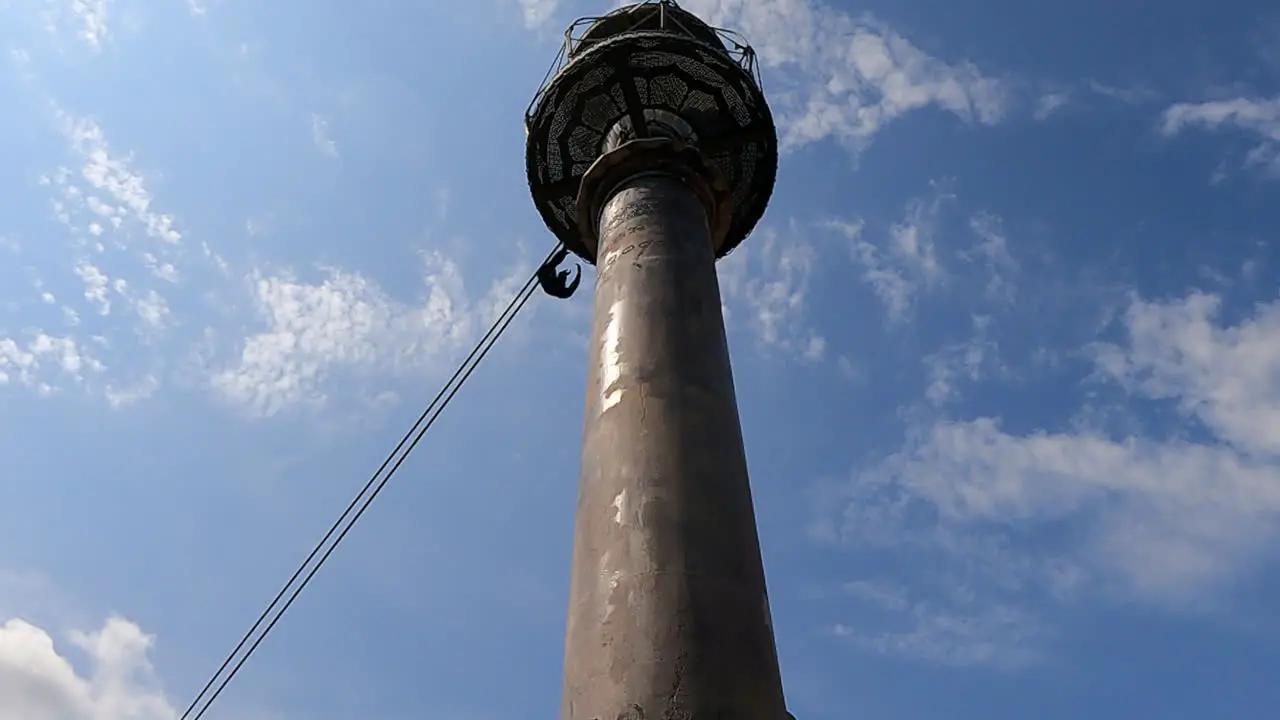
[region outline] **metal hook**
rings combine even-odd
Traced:
[[[567,248],[562,247],[559,251],[539,268],[537,272],[537,280],[543,291],[549,295],[561,299],[566,299],[572,296],[579,285],[582,278],[582,270],[580,265],[575,265],[573,269],[560,270],[559,266],[567,257],[569,252]]]

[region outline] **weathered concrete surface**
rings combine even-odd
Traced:
[[[601,217],[588,393],[567,631],[562,720],[782,720],[786,715],[706,213],[694,191],[673,176],[650,175],[629,180],[606,204]]]

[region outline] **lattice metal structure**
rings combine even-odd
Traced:
[[[605,151],[627,139],[648,137],[665,127],[698,150],[720,172],[731,198],[722,237],[715,238],[717,258],[729,253],[748,236],[762,215],[772,193],[777,167],[777,138],[773,119],[763,95],[755,53],[736,33],[710,26],[671,0],[655,0],[627,6],[603,16],[579,19],[567,30],[562,48],[526,114],[528,180],[536,206],[550,230],[571,250],[592,264],[596,261],[593,245],[594,217],[579,207],[582,176]]]

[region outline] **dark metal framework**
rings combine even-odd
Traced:
[[[667,12],[668,7],[679,8],[673,0],[649,0],[623,9],[628,14],[621,19],[625,22],[623,33],[649,28],[654,25],[661,29],[667,29],[701,39],[711,45],[720,44],[738,66],[751,75],[759,87],[763,87],[756,53],[739,33],[731,30],[707,25],[695,17],[692,26],[682,17],[688,13]],[[536,107],[541,101],[549,85],[549,81],[567,65],[570,59],[601,39],[597,28],[618,16],[620,11],[616,10],[603,16],[588,16],[577,19],[566,29],[562,46],[544,77],[539,90],[527,108],[525,117],[526,127],[532,124]],[[638,17],[632,15],[637,7],[648,12]]]
[[[731,196],[731,217],[725,237],[717,240],[717,258],[727,254],[749,235],[766,208],[776,178],[777,138],[773,120],[762,91],[756,54],[738,34],[708,25],[670,0],[650,0],[598,17],[578,19],[566,32],[563,46],[526,114],[527,149],[526,170],[535,205],[550,230],[573,252],[592,264],[596,261],[590,230],[579,227],[578,203],[582,176],[605,151],[606,138],[623,124],[633,139],[646,139],[656,117],[677,116],[692,132],[682,140],[696,147],[722,174]]]

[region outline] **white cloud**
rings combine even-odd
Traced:
[[[814,330],[808,319],[809,284],[817,257],[815,247],[804,238],[798,228],[793,227],[785,238],[776,231],[770,230],[755,234],[749,244],[740,248],[719,263],[718,269],[727,323],[736,321],[739,309],[745,311],[747,323],[759,343],[766,348],[782,351],[806,362],[814,362],[823,359],[826,348],[826,339]]]
[[[149,329],[158,329],[162,327],[167,319],[171,314],[168,304],[155,290],[148,290],[143,294],[132,299],[133,305],[140,318]]]
[[[312,113],[310,120],[311,135],[313,144],[324,154],[331,157],[338,157],[338,148],[336,142],[330,137],[330,125],[329,120],[318,114]]]
[[[890,249],[912,272],[922,278],[926,285],[934,285],[943,278],[944,272],[938,257],[935,236],[935,221],[942,198],[940,197],[929,204],[916,200],[909,203],[906,210],[906,219],[890,228]]]
[[[521,7],[526,27],[530,29],[536,29],[542,27],[555,13],[559,4],[559,0],[518,0]]]
[[[972,233],[977,236],[978,242],[966,256],[970,258],[979,258],[984,264],[989,276],[985,291],[989,299],[1011,304],[1016,296],[1016,282],[1020,269],[1020,265],[1010,252],[1001,217],[987,212],[979,212],[970,218],[969,227]]]
[[[972,384],[980,381],[993,369],[1004,369],[998,357],[998,345],[988,337],[988,330],[991,320],[990,316],[974,316],[972,320],[973,330],[970,338],[964,342],[949,346],[925,358],[925,363],[929,372],[929,383],[926,389],[926,399],[938,406],[954,401],[959,397],[959,382],[963,380]]]
[[[9,337],[0,337],[0,387],[14,383],[35,390],[41,394],[48,394],[62,388],[54,382],[63,378],[69,379],[74,383],[82,383],[85,379],[85,371],[100,373],[106,369],[103,363],[91,355],[72,337],[57,337],[38,330],[26,343]]]
[[[71,12],[78,18],[82,25],[78,36],[96,50],[100,48],[108,35],[107,18],[108,0],[71,0],[70,4]]]
[[[44,0],[42,7],[36,12],[46,31],[56,35],[62,26],[68,26],[78,40],[84,42],[92,52],[99,52],[111,34],[108,24],[108,10],[113,0]]]
[[[74,385],[117,406],[150,395],[162,374],[166,349],[156,342],[179,324],[164,292],[181,278],[179,268],[188,252],[172,216],[159,211],[143,176],[132,168],[132,157],[114,152],[101,126],[91,118],[75,118],[54,104],[53,111],[59,130],[66,136],[71,161],[40,178],[39,184],[50,191],[54,220],[70,229],[70,243],[48,242],[39,258],[40,264],[56,263],[56,268],[41,267],[32,288],[43,303],[57,306],[64,327],[77,333],[60,339],[81,354],[86,372],[69,373],[45,356],[53,351],[38,342],[41,337],[56,337],[51,331],[33,330],[26,339],[9,338],[6,375],[12,383],[45,394]],[[58,285],[56,296],[40,278],[62,272],[81,289],[75,292],[70,285]],[[123,377],[114,372],[127,365],[135,367]],[[113,372],[108,374],[100,357],[109,359]],[[28,363],[28,355],[40,362]]]
[[[1249,151],[1243,162],[1244,167],[1261,167],[1270,174],[1280,178],[1280,97],[1269,99],[1239,97],[1234,99],[1197,103],[1177,103],[1167,108],[1161,116],[1160,131],[1166,136],[1173,136],[1192,126],[1215,131],[1226,126],[1258,135],[1260,143]]]
[[[863,498],[888,496],[903,513],[931,517],[938,527],[900,527],[899,531],[935,533],[934,538],[977,536],[1003,537],[1005,532],[1043,533],[1036,546],[1077,562],[1132,596],[1160,604],[1178,604],[1203,598],[1259,553],[1280,527],[1280,472],[1221,447],[1180,441],[1114,440],[1091,432],[1010,434],[993,418],[963,422],[942,422],[928,429],[913,446],[861,477]],[[1048,529],[1063,522],[1074,522],[1079,530],[1059,537]],[[846,532],[858,532],[849,523]]]
[[[263,217],[249,218],[245,222],[245,231],[249,236],[254,237],[270,234],[273,228],[273,218],[268,215]]]
[[[147,235],[168,244],[176,244],[182,240],[182,235],[174,226],[174,217],[152,209],[153,197],[142,176],[130,167],[131,157],[114,155],[100,125],[94,119],[72,117],[60,108],[55,109],[61,129],[70,142],[73,151],[82,162],[78,175],[87,183],[87,188],[82,188],[70,182],[69,174],[65,169],[43,179],[43,183],[62,189],[62,200],[56,202],[83,204],[93,215],[105,219],[118,229],[128,220],[139,223]]]
[[[867,651],[908,660],[960,667],[982,665],[1008,669],[1022,668],[1038,659],[1037,650],[1030,641],[1045,632],[1039,622],[1016,607],[1005,605],[980,606],[960,593],[949,593],[950,597],[926,600],[918,599],[907,587],[868,581],[855,581],[845,584],[843,590],[848,596],[881,616],[859,624],[839,623],[831,628],[833,634]]]
[[[266,328],[246,338],[237,361],[213,374],[212,383],[215,391],[259,416],[271,416],[296,403],[317,403],[325,401],[324,381],[335,372],[392,374],[419,371],[435,364],[475,337],[479,324],[497,314],[494,309],[511,298],[496,296],[510,288],[510,278],[502,278],[485,298],[474,304],[468,303],[459,267],[437,253],[426,257],[426,296],[421,304],[411,305],[390,298],[373,282],[360,275],[332,269],[324,281],[313,284],[302,282],[289,275],[275,276],[256,275],[253,279],[256,308]]]
[[[1251,149],[1246,155],[1242,165],[1246,168],[1260,168],[1268,175],[1272,177],[1280,177],[1280,143],[1263,143]]]
[[[1137,105],[1154,100],[1159,96],[1156,92],[1148,88],[1139,86],[1131,86],[1123,87],[1090,80],[1088,86],[1092,92],[1128,105]]]
[[[1210,129],[1216,129],[1225,125],[1251,130],[1270,140],[1280,141],[1280,97],[1268,100],[1239,97],[1235,99],[1200,103],[1178,103],[1167,108],[1162,115],[1161,130],[1165,135],[1174,135],[1190,126],[1198,126]]]
[[[144,265],[154,277],[164,280],[170,283],[176,283],[178,280],[178,271],[173,263],[160,260],[155,254],[148,252],[141,253],[141,259]]]
[[[784,148],[792,148],[831,137],[860,149],[886,124],[906,113],[934,105],[964,120],[993,125],[1006,115],[1009,93],[1003,81],[988,76],[968,61],[951,64],[932,57],[873,18],[853,16],[809,0],[689,0],[681,4],[713,24],[740,31],[756,49],[762,62],[773,70],[780,89],[773,92]]]
[[[1100,370],[1146,397],[1175,400],[1183,411],[1198,419],[1214,435],[1241,452],[1268,458],[1280,458],[1280,302],[1260,305],[1251,318],[1235,326],[1221,327],[1217,321],[1221,302],[1216,295],[1194,293],[1179,302],[1155,303],[1135,299],[1123,318],[1129,341],[1123,346],[1104,344],[1097,347]]]
[[[18,70],[25,70],[30,64],[31,60],[29,52],[22,48],[11,48],[9,53],[10,58]]]
[[[1037,120],[1042,120],[1047,118],[1066,105],[1070,99],[1070,93],[1065,91],[1051,92],[1042,95],[1037,101],[1034,116]]]
[[[936,242],[936,222],[942,203],[952,196],[940,194],[929,202],[917,199],[908,202],[903,220],[891,226],[884,241],[878,244],[866,240],[863,223],[829,222],[826,227],[844,234],[851,244],[850,249],[855,263],[862,268],[862,276],[885,306],[890,322],[900,322],[909,318],[919,293],[936,288],[945,280],[946,272],[940,260]]]
[[[113,408],[122,408],[136,403],[151,397],[160,388],[160,381],[153,375],[146,375],[140,380],[130,385],[123,387],[109,385],[104,388],[104,395],[109,405]]]
[[[110,279],[99,268],[85,260],[81,260],[74,266],[74,272],[84,283],[84,297],[101,316],[110,314],[111,305],[109,294]]]
[[[100,316],[107,316],[111,314],[113,296],[119,297],[142,321],[144,330],[149,333],[161,329],[171,313],[167,300],[154,289],[136,290],[126,279],[110,277],[100,268],[84,258],[77,261],[73,269],[84,285],[83,297]],[[165,264],[150,268],[160,278],[173,271],[172,265]],[[143,257],[155,258],[147,253]]]
[[[982,609],[1005,606],[1030,608],[1037,598],[1067,599],[1087,593],[1180,609],[1201,609],[1229,600],[1232,585],[1258,568],[1280,534],[1280,302],[1259,306],[1253,316],[1231,326],[1217,321],[1218,298],[1200,294],[1160,304],[1135,298],[1122,320],[1127,336],[1123,342],[1098,345],[1094,351],[1100,380],[1115,380],[1142,399],[1168,400],[1201,426],[1201,432],[1174,431],[1162,437],[1117,436],[1068,418],[1062,430],[1008,431],[997,417],[933,421],[915,429],[903,450],[855,474],[837,517],[818,524],[817,536],[846,541],[861,552],[903,554],[894,565],[922,586],[940,577],[974,592]]]
[[[160,688],[149,656],[154,640],[133,623],[122,618],[110,618],[99,631],[88,633],[72,632],[67,639],[88,661],[87,674],[81,675],[71,661],[61,653],[47,632],[21,619],[11,619],[0,626],[0,717],[27,720],[173,720],[178,714]]]

